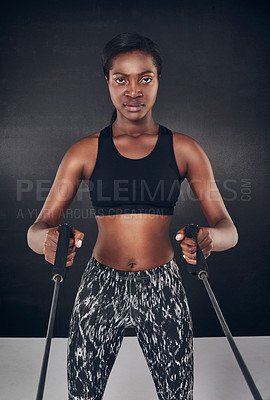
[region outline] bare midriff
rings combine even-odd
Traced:
[[[172,217],[171,215],[139,214],[119,214],[107,216],[96,216],[98,227],[98,235],[96,243],[93,250],[93,255],[99,262],[112,268],[125,271],[134,272],[151,269],[162,265],[171,260],[174,255],[174,251],[170,241],[169,232],[170,224]]]

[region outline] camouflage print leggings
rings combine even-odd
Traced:
[[[165,264],[150,270],[135,272],[130,272],[114,269],[100,263],[92,256],[88,263],[82,278],[75,302],[71,320],[68,344],[68,384],[69,400],[101,400],[105,390],[106,384],[122,342],[125,327],[135,327],[138,341],[141,347],[153,379],[159,400],[193,400],[193,367],[192,324],[189,309],[178,266],[174,259]]]

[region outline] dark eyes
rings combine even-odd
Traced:
[[[144,77],[138,82],[142,84],[147,84],[151,82],[152,82],[153,79],[150,77]],[[125,78],[116,78],[115,81],[117,84],[122,85],[126,84],[129,81]]]
[[[124,84],[125,83],[125,79],[123,78],[117,78],[116,77],[115,82],[119,84]]]
[[[150,83],[152,80],[152,78],[148,77],[146,77],[141,80],[143,83]]]

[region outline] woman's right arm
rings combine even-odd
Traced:
[[[74,144],[67,152],[63,158],[58,169],[55,179],[39,215],[33,225],[31,225],[27,233],[27,239],[29,247],[38,254],[44,254],[46,260],[53,264],[58,240],[58,225],[64,212],[68,208],[75,196],[82,179],[89,178],[94,167],[95,161],[95,156],[97,144],[97,138],[94,134],[93,137],[84,138]],[[72,265],[76,248],[81,246],[84,235],[83,233],[73,228],[73,236],[70,240],[67,266]]]

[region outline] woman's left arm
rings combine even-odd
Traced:
[[[200,227],[198,234],[198,242],[206,259],[211,253],[211,251],[222,251],[234,247],[238,240],[238,235],[237,230],[226,208],[215,181],[213,171],[209,159],[199,144],[193,139],[182,134],[182,140],[178,137],[175,148],[176,161],[181,152],[182,161],[180,168],[184,171],[184,175],[187,179],[193,192],[195,197],[199,204],[207,220],[210,227]],[[192,264],[196,264],[196,247],[194,239],[185,237],[185,227],[177,232],[176,240],[181,240],[181,246],[185,259]],[[182,141],[181,149],[177,150],[177,144]]]

